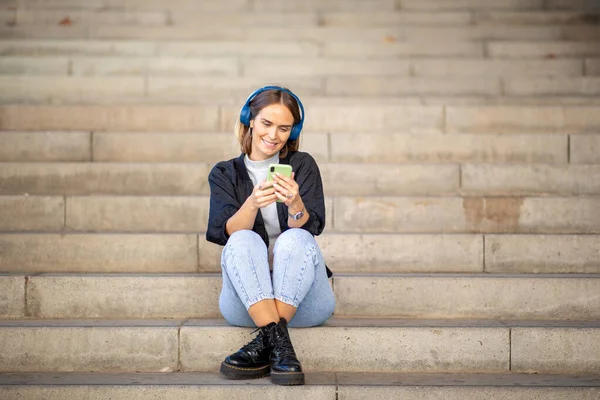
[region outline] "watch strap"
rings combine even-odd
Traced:
[[[288,215],[294,220],[298,220],[302,218],[304,214],[305,210],[305,205],[302,210],[295,214],[290,214],[288,209]]]

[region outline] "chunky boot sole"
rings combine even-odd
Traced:
[[[305,385],[305,377],[303,372],[298,372],[278,373],[271,371],[271,380],[273,384],[282,385]]]
[[[270,364],[265,366],[252,368],[243,368],[235,366],[222,362],[220,369],[220,373],[224,375],[228,379],[240,380],[247,379],[256,379],[264,377],[270,375]]]

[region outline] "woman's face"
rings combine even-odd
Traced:
[[[293,116],[289,109],[284,105],[277,103],[264,107],[251,122],[250,125],[253,130],[250,159],[254,161],[261,161],[272,157],[281,150],[289,138],[294,121]]]

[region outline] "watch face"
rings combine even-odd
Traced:
[[[295,214],[291,214],[288,210],[288,214],[293,220],[297,220],[302,218],[304,214],[305,209],[304,207],[301,211]]]

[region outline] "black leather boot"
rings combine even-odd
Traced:
[[[266,338],[266,331],[271,327],[276,325],[274,322],[264,327],[256,329],[260,331],[255,338],[236,352],[226,357],[221,366],[220,371],[227,379],[254,379],[263,377],[269,375],[270,371],[270,350]]]
[[[265,331],[268,345],[270,349],[270,357],[271,377],[272,383],[280,385],[300,385],[304,384],[304,374],[302,371],[301,364],[297,358],[289,336],[286,319],[281,318],[278,324],[270,324]]]

